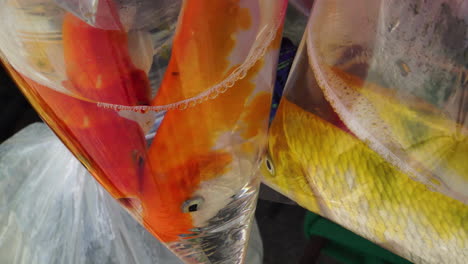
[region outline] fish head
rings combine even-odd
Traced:
[[[306,208],[320,213],[318,198],[318,194],[313,191],[313,177],[310,173],[309,167],[312,165],[308,160],[308,158],[314,150],[309,148],[307,133],[313,127],[307,126],[308,116],[313,115],[283,98],[274,120],[270,128],[268,140],[268,148],[261,164],[261,173],[265,184]]]
[[[239,166],[247,170],[245,164],[234,158],[230,152],[215,151],[208,153],[202,153],[185,160],[178,165],[163,170],[153,167],[153,178],[151,184],[145,184],[143,196],[144,201],[143,220],[148,229],[157,235],[159,239],[167,243],[177,241],[180,237],[195,236],[198,229],[208,226],[213,218],[232,201],[232,197],[242,188],[243,181],[240,177]]]

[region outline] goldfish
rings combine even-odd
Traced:
[[[450,118],[442,111],[420,99],[410,95],[400,96],[405,98],[400,99],[388,94],[388,89],[383,89],[377,85],[367,84],[359,92],[370,104],[381,121],[376,123],[385,125],[396,142],[390,145],[398,145],[399,150],[392,150],[402,156],[402,159],[421,175],[423,180],[429,181],[431,188],[468,204],[468,164],[462,160],[468,158],[468,134],[464,125],[456,122]],[[356,83],[354,78],[348,79],[348,84]],[[349,85],[355,89],[357,86]]]
[[[316,212],[415,263],[465,263],[468,258],[468,206],[460,201],[433,190],[426,185],[417,181],[381,156],[347,129],[342,128],[339,121],[337,125],[325,115],[311,112],[310,102],[300,101],[287,94],[281,101],[277,114],[270,129],[268,149],[261,168],[264,182],[273,188],[289,197],[308,210]]]
[[[134,51],[129,52],[129,34],[119,20],[116,2],[105,0],[104,11],[113,14],[112,29],[99,28],[87,23],[71,12],[63,16],[62,41],[66,79],[62,84],[70,94],[60,93],[23,75],[25,92],[46,121],[99,182],[148,230],[186,261],[215,263],[220,260],[235,263],[242,263],[249,224],[255,205],[258,165],[265,146],[274,75],[282,26],[287,0],[267,1],[234,0],[228,1],[184,0],[173,42],[169,65],[155,98],[150,98],[150,84],[146,71],[136,63]],[[147,117],[162,114],[153,112],[154,107],[165,107],[164,116],[151,142],[146,141],[147,128],[137,121],[139,112]],[[222,246],[218,241],[225,236],[229,237]]]
[[[325,95],[331,103],[337,113],[344,118],[345,123],[350,126],[352,131],[362,139],[369,141],[369,145],[377,152],[409,175],[433,189],[468,204],[468,165],[462,161],[468,154],[468,134],[465,125],[450,117],[445,111],[418,97],[406,92],[384,87],[371,81],[366,81],[337,67],[322,66],[321,70],[328,81],[330,86],[326,85],[322,82],[321,87],[335,87],[330,89],[323,89]]]
[[[247,54],[235,36],[255,33],[262,24],[252,11],[266,3],[253,1],[185,1],[174,40],[171,57],[165,76],[152,105],[168,105],[189,100],[182,108],[168,109],[158,129],[148,152],[148,159],[156,191],[148,185],[143,194],[144,214],[143,219],[145,226],[165,243],[179,242],[182,234],[195,234],[193,230],[210,226],[209,221],[215,217],[219,211],[233,201],[236,194],[253,180],[253,174],[266,140],[273,77],[266,75],[275,64],[279,48],[280,30],[274,32],[275,39],[263,44],[267,48],[265,58],[254,61],[252,66],[245,70],[244,76],[238,76],[231,87],[224,87],[222,92],[215,90],[208,94],[203,93],[224,80],[242,63],[233,53],[245,59]],[[277,1],[277,9],[274,14],[276,22],[281,23],[286,1]],[[249,214],[244,213],[232,216],[236,218],[251,215],[252,209]]]
[[[149,171],[144,161],[146,153],[146,141],[140,125],[131,120],[123,118],[116,111],[99,107],[96,103],[101,101],[131,106],[148,105],[150,101],[149,81],[146,73],[133,64],[128,48],[128,36],[123,28],[112,30],[99,29],[88,24],[71,13],[66,13],[63,17],[61,46],[63,51],[67,79],[62,84],[70,94],[65,94],[45,86],[18,72],[11,71],[19,82],[21,88],[30,88],[23,91],[45,120],[100,183],[117,199],[121,200],[124,205],[128,204],[129,198],[137,198],[140,192],[142,179]],[[117,8],[112,1],[106,0],[108,7]]]
[[[464,161],[468,156],[468,132],[466,124],[466,81],[467,69],[461,55],[464,45],[454,45],[443,42],[432,43],[434,39],[444,39],[445,34],[451,34],[456,37],[450,42],[462,44],[466,31],[454,34],[450,25],[431,30],[436,22],[449,25],[452,20],[462,21],[466,14],[457,3],[449,1],[435,1],[420,3],[407,2],[361,1],[355,2],[333,1],[316,1],[305,36],[310,66],[324,95],[349,129],[384,158],[413,178],[434,190],[468,204],[468,165]],[[350,12],[351,5],[361,5],[367,8],[365,12]],[[389,17],[405,18],[396,22]],[[413,12],[412,7],[417,7],[419,12]]]
[[[89,25],[71,13],[67,13],[64,18],[62,29],[65,64],[69,83],[68,89],[88,99],[98,101],[115,104],[126,105],[148,105],[150,97],[149,81],[146,72],[138,68],[133,64],[128,47],[129,39],[123,27],[119,30],[108,30],[96,28]]]

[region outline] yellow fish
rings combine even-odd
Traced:
[[[464,124],[456,122],[445,113],[426,102],[413,96],[405,95],[406,99],[402,104],[402,92],[397,99],[394,95],[382,96],[390,91],[371,83],[362,88],[360,93],[369,103],[370,107],[374,109],[381,122],[377,122],[381,128],[386,127],[396,142],[388,145],[394,147],[391,151],[400,155],[400,159],[406,162],[422,176],[423,183],[428,180],[433,189],[466,203],[468,203],[468,165],[465,161],[468,157],[468,131]]]
[[[311,69],[327,99],[349,129],[375,151],[414,179],[441,193],[468,204],[468,153],[467,106],[467,68],[462,56],[455,54],[462,54],[464,49],[463,38],[465,31],[455,34],[451,25],[439,29],[438,25],[450,25],[451,21],[463,21],[467,14],[457,1],[389,1],[362,0],[358,1],[328,0],[315,2],[304,38]],[[460,37],[450,41],[462,45],[447,45],[446,35]],[[340,70],[352,73],[361,79],[341,73]],[[372,79],[377,83],[366,82]]]
[[[427,186],[412,179],[388,162],[353,135],[314,114],[305,110],[287,99],[283,98],[270,131],[268,152],[262,166],[264,182],[294,200],[307,209],[319,213],[358,234],[416,263],[466,263],[468,259],[468,206],[457,200],[448,197],[440,193],[429,190]]]
[[[325,72],[324,76],[333,76],[326,79],[332,89],[323,89],[325,95],[345,122],[360,139],[369,141],[368,145],[382,156],[416,180],[428,185],[432,189],[468,204],[468,163],[464,162],[468,156],[468,132],[463,122],[454,120],[443,110],[411,94],[380,86],[376,83],[363,80],[336,67],[323,66],[320,71]],[[329,87],[323,82],[320,87]],[[460,110],[462,115],[464,110]]]

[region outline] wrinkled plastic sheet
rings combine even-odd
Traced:
[[[140,264],[149,263],[178,264],[183,263],[141,226],[90,176],[85,168],[80,164],[45,124],[37,123],[29,126],[2,144],[0,150],[0,262],[12,264],[27,263],[42,264],[67,263],[71,264],[92,263],[121,264]],[[247,263],[261,263],[263,255],[262,244],[257,225],[253,224],[251,241],[247,255]]]

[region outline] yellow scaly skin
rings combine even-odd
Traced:
[[[262,167],[265,182],[309,210],[319,213],[353,231],[416,263],[468,263],[468,207],[459,201],[428,189],[426,185],[415,181],[382,158],[360,140],[313,114],[304,110],[288,100],[283,98],[270,131],[269,150]]]
[[[407,156],[405,161],[417,163],[411,165],[415,168],[424,168],[430,173],[425,173],[427,178],[433,182],[437,188],[441,183],[445,184],[451,194],[456,198],[467,203],[468,199],[468,162],[466,162],[468,151],[468,141],[467,130],[464,126],[452,121],[441,113],[436,112],[434,107],[429,106],[425,108],[416,106],[410,107],[397,101],[394,97],[388,96],[383,97],[381,92],[372,89],[377,85],[369,84],[369,89],[363,88],[361,94],[371,102],[378,115],[387,126]]]
[[[333,67],[325,70],[329,76],[338,76],[334,79],[336,88],[335,92],[338,98],[348,98],[344,102],[345,107],[339,107],[333,98],[328,98],[335,107],[335,111],[344,115],[344,120],[361,139],[369,138],[371,146],[377,152],[416,180],[428,185],[433,189],[468,204],[468,163],[464,161],[468,158],[468,130],[463,124],[463,110],[459,115],[458,120],[454,120],[447,113],[409,93],[382,87],[375,83],[368,81],[363,82],[360,78]],[[383,145],[377,146],[371,144],[379,142]],[[362,135],[363,130],[371,136]]]

